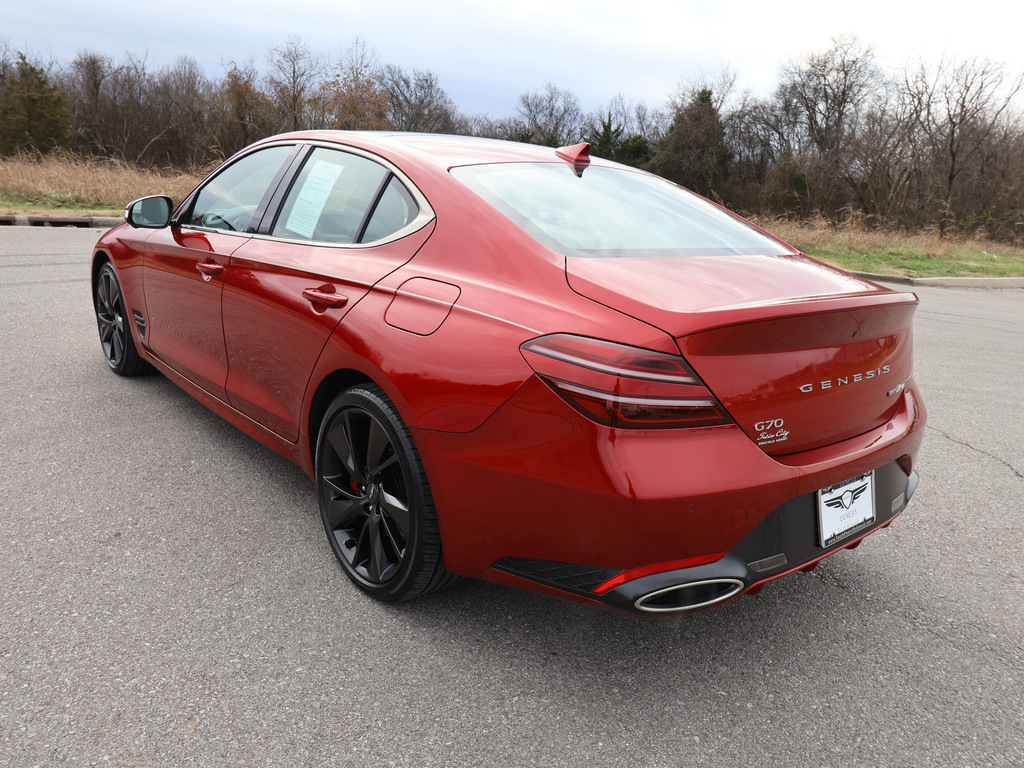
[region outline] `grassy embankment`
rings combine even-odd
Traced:
[[[30,214],[68,216],[121,216],[125,202],[149,194],[168,194],[178,202],[200,181],[200,174],[151,171],[113,160],[98,160],[56,155],[46,157],[41,160],[31,157],[0,158],[0,214]]]
[[[809,255],[849,270],[907,277],[947,276],[1024,276],[1024,247],[966,238],[941,238],[933,234],[912,235],[869,229],[855,224],[837,227],[825,221],[803,222],[759,220],[760,225]],[[0,214],[31,214],[77,216],[120,216],[125,202],[147,194],[164,193],[179,201],[197,184],[203,174],[143,170],[124,163],[52,156],[40,160],[28,157],[0,159]]]
[[[853,271],[907,277],[1024,276],[1024,247],[975,238],[957,237],[941,238],[935,233],[908,234],[868,229],[856,225],[836,227],[824,222],[757,221],[759,225],[800,250],[822,261]]]

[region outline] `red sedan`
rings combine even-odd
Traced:
[[[912,376],[911,323],[917,300],[812,260],[731,213],[656,176],[591,157],[585,144],[558,150],[491,140],[431,135],[306,132],[266,138],[230,159],[175,208],[164,195],[129,203],[124,224],[101,236],[93,260],[93,293],[102,349],[113,372],[129,376],[154,367],[239,428],[296,462],[315,480],[328,541],[348,577],[367,593],[382,600],[416,598],[463,574],[637,614],[680,614],[720,604],[859,542],[902,512],[918,484],[914,466],[926,415]]]

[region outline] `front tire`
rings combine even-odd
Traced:
[[[111,263],[107,262],[103,264],[97,276],[94,298],[94,305],[101,344],[108,365],[113,372],[122,376],[133,376],[145,372],[149,369],[148,363],[138,355],[127,316],[123,295],[116,273]]]
[[[325,413],[318,436],[316,456],[316,481],[322,518],[330,544],[345,573],[362,590],[377,599],[387,601],[411,599],[429,593],[455,580],[444,568],[438,524],[426,475],[408,430],[388,396],[376,385],[361,385],[346,390],[332,402]]]

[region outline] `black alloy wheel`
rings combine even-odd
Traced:
[[[101,268],[97,276],[94,303],[99,334],[104,355],[111,370],[118,375],[131,376],[144,372],[149,368],[148,363],[138,355],[129,325],[120,284],[113,266],[108,261]]]
[[[363,385],[351,388],[337,397],[328,408],[319,433],[316,457],[316,479],[323,522],[334,553],[350,579],[374,598],[391,601],[415,598],[444,586],[456,578],[445,572],[437,520],[426,476],[409,432],[387,395],[376,385]]]

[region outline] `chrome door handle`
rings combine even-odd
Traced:
[[[203,275],[203,279],[208,281],[217,276],[221,275],[224,271],[224,266],[214,263],[206,263],[200,262],[195,265],[197,270]]]
[[[348,298],[342,294],[324,291],[320,289],[311,288],[303,290],[302,296],[312,303],[322,305],[329,308],[338,308],[347,304]]]

